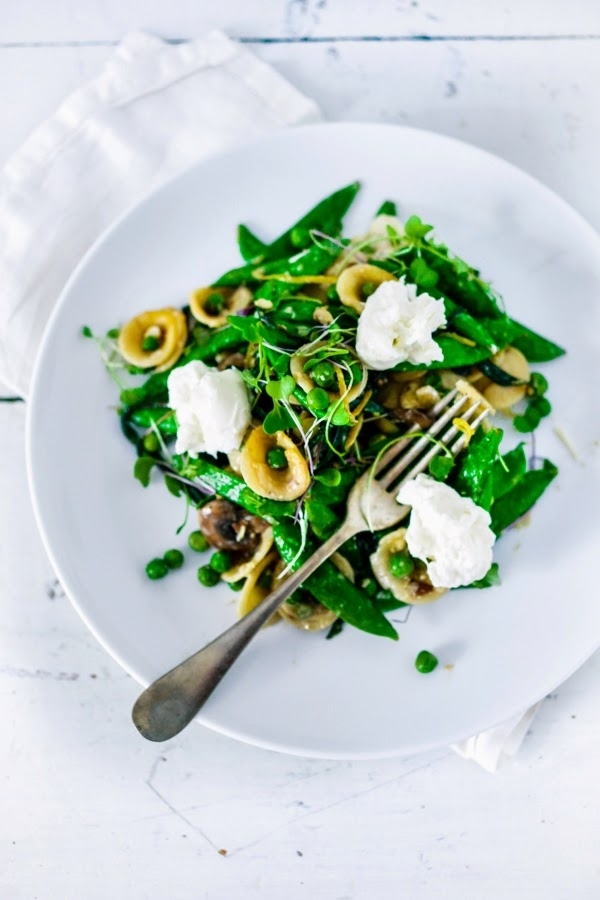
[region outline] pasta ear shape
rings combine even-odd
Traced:
[[[341,302],[346,306],[350,307],[360,313],[364,308],[368,293],[367,287],[371,288],[370,293],[378,286],[384,282],[397,280],[392,274],[377,266],[362,263],[349,266],[342,271],[337,280],[336,287]]]
[[[401,577],[392,574],[390,570],[391,558],[397,554],[408,554],[405,537],[407,528],[399,528],[386,535],[380,540],[376,552],[370,556],[371,567],[376,579],[381,586],[390,591],[397,600],[412,605],[424,604],[436,600],[447,592],[447,588],[434,588],[429,580],[424,563],[417,560],[413,572],[409,575]]]
[[[227,316],[236,314],[240,310],[248,306],[252,300],[253,296],[250,290],[244,286],[235,288],[206,286],[195,290],[190,296],[190,312],[197,321],[211,328],[218,328],[227,324]]]
[[[187,325],[185,316],[179,309],[165,308],[157,310],[143,312],[127,322],[120,331],[118,339],[118,349],[124,359],[132,365],[142,368],[153,368],[158,372],[170,369],[180,357],[187,341]]]
[[[240,471],[247,485],[259,496],[274,500],[289,501],[297,499],[303,495],[310,485],[310,472],[306,460],[296,445],[282,430],[269,436],[260,425],[252,430],[242,449],[240,459]],[[267,460],[268,452],[276,448],[282,450],[285,456],[285,466],[274,468]]]

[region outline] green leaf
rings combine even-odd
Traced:
[[[110,339],[115,340],[119,337],[120,331],[118,328],[112,328],[107,331],[106,336],[106,337]]]
[[[133,475],[145,488],[149,485],[152,468],[160,461],[152,457],[142,456],[135,461]]]
[[[260,324],[259,320],[251,316],[247,317],[243,316],[227,316],[228,324],[237,332],[249,343],[258,343],[260,336]]]
[[[502,429],[493,428],[486,433],[479,429],[471,440],[461,459],[460,466],[455,485],[457,491],[464,496],[470,497],[473,501],[484,508],[488,509],[492,501],[491,488],[492,466],[498,455],[498,451],[503,435]]]
[[[81,327],[81,335],[87,338],[91,338],[93,337],[93,333],[89,326],[85,325]]]
[[[454,466],[454,460],[452,456],[441,455],[439,456],[433,457],[429,464],[429,474],[438,481],[445,481]]]
[[[350,424],[350,416],[344,407],[337,400],[336,403],[329,409],[333,411],[330,416],[330,423],[336,426],[344,426]]]
[[[405,234],[409,237],[418,240],[425,237],[429,232],[433,230],[433,225],[424,224],[418,216],[412,215],[407,220],[404,227]]]
[[[420,257],[416,257],[411,263],[409,267],[409,278],[412,282],[426,291],[435,287],[439,279],[438,273],[429,267],[425,261]]]
[[[167,489],[172,495],[176,497],[180,497],[184,492],[182,483],[172,476],[166,473],[164,477],[164,482]]]
[[[279,431],[284,431],[290,428],[294,427],[294,421],[286,410],[275,401],[274,407],[272,411],[268,413],[263,422],[263,429],[268,434],[273,434]]]
[[[339,485],[343,479],[339,469],[331,468],[315,474],[315,479],[326,486],[334,487]]]
[[[289,375],[285,375],[279,381],[273,380],[268,382],[265,387],[266,393],[272,398],[277,401],[286,399],[294,392],[296,385],[294,378]]]

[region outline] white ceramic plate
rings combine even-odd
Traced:
[[[88,254],[68,284],[47,331],[36,371],[30,408],[28,456],[32,489],[39,523],[55,568],[76,608],[103,645],[141,683],[146,684],[207,642],[235,620],[235,596],[229,589],[201,589],[194,574],[201,558],[187,552],[185,567],[159,583],[148,582],[143,570],[147,560],[171,546],[186,546],[174,533],[182,514],[181,505],[158,484],[145,490],[132,478],[133,453],[118,429],[116,389],[102,367],[92,342],[79,337],[84,322],[100,333],[144,309],[181,304],[192,287],[209,282],[236,262],[235,225],[244,220],[266,237],[275,236],[323,195],[358,178],[365,185],[347,221],[347,232],[361,231],[383,198],[398,200],[401,216],[416,213],[436,225],[436,234],[493,280],[514,316],[568,347],[569,355],[543,368],[550,380],[554,414],[539,431],[536,449],[560,465],[560,475],[535,510],[529,526],[507,534],[496,547],[503,585],[486,591],[458,591],[429,606],[390,614],[401,635],[397,644],[347,628],[333,642],[283,625],[262,631],[207,704],[200,721],[214,729],[257,745],[304,755],[345,758],[397,755],[449,743],[499,722],[545,695],[578,667],[600,643],[600,608],[594,587],[599,545],[600,427],[596,394],[600,353],[600,239],[578,214],[541,184],[505,162],[478,149],[432,133],[385,125],[332,124],[312,126],[272,136],[197,166],[152,195],[119,221]],[[424,647],[436,653],[442,664],[428,677],[414,671],[414,657]],[[552,429],[561,426],[579,456],[575,460]]]

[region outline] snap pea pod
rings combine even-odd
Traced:
[[[311,245],[310,230],[317,229],[335,237],[340,230],[343,218],[350,207],[360,188],[360,183],[356,182],[339,190],[324,198],[274,241],[265,248],[263,260],[272,260],[282,256],[289,256],[300,247]],[[298,236],[301,232],[305,232],[306,236],[304,244],[298,241]],[[292,234],[296,240],[292,241]]]
[[[173,368],[183,365],[193,360],[207,361],[213,359],[217,354],[226,350],[232,350],[244,344],[244,339],[240,332],[231,326],[225,327],[208,334],[204,342],[189,347],[180,358]],[[123,389],[120,396],[121,402],[125,407],[136,407],[144,404],[166,402],[168,396],[167,383],[170,371],[152,374],[141,386]]]
[[[326,561],[306,580],[305,587],[320,602],[349,624],[366,632],[396,640],[398,636],[396,630],[364,592],[351,583],[330,561]],[[300,558],[295,559],[301,546],[300,530],[291,523],[279,523],[274,526],[274,542],[284,562],[296,569],[315,550],[314,546],[309,543]]]
[[[301,276],[320,275],[326,270],[339,255],[340,249],[335,246],[325,247],[313,246],[290,260],[287,271],[293,276]]]
[[[263,255],[266,246],[247,226],[240,224],[237,230],[237,238],[240,254],[245,262],[255,262],[260,260]]]
[[[456,261],[445,255],[440,247],[431,245],[424,239],[421,245],[421,252],[427,263],[439,276],[438,287],[463,307],[476,318],[488,317],[493,319],[505,316],[491,291],[486,289],[478,277],[476,271],[462,264],[459,269]]]
[[[557,467],[548,459],[544,459],[542,468],[526,472],[520,480],[499,499],[494,502],[491,510],[492,530],[498,535],[510,525],[523,516],[535,504],[558,473]]]
[[[527,460],[523,442],[494,462],[492,472],[493,488],[492,490],[495,502],[510,491],[523,477],[527,470]]]
[[[281,304],[274,313],[272,318],[274,323],[277,325],[293,322],[309,324],[316,324],[314,318],[314,314],[316,310],[321,304],[317,301],[292,299],[291,301]]]
[[[131,415],[131,420],[139,427],[149,429],[155,424],[163,436],[174,436],[177,432],[177,425],[175,417],[171,410],[166,407],[161,406],[159,407],[147,407],[134,410]]]
[[[207,486],[213,489],[215,493],[233,502],[238,504],[251,513],[261,517],[272,523],[283,517],[293,517],[296,512],[296,503],[271,500],[259,496],[248,487],[242,478],[224,470],[202,458],[187,461],[185,470],[187,478],[191,472]],[[174,458],[174,462],[179,462],[178,458]]]
[[[326,504],[321,501],[317,498],[309,494],[304,503],[304,506],[308,520],[314,533],[319,539],[324,540],[328,539],[341,525],[341,518]]]
[[[566,351],[560,346],[545,338],[523,325],[511,319],[512,333],[510,343],[522,352],[529,362],[537,363],[551,361],[565,354]]]
[[[397,216],[397,209],[396,205],[393,201],[385,200],[381,205],[377,211],[375,216],[383,215]]]
[[[486,347],[466,345],[447,334],[440,333],[434,339],[443,351],[443,359],[439,361],[434,361],[427,366],[428,370],[444,368],[460,368],[475,365],[481,361],[490,357],[491,351]],[[421,370],[425,367],[408,363],[401,363],[393,369],[400,372]]]
[[[450,317],[448,328],[472,340],[479,345],[488,348],[492,353],[496,353],[500,349],[493,337],[483,324],[468,313],[462,311],[458,311]]]

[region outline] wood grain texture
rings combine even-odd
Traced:
[[[407,759],[352,763],[295,759],[241,745],[197,727],[162,747],[142,742],[128,719],[138,689],[89,634],[57,584],[36,531],[27,491],[24,460],[24,404],[0,404],[0,700],[5,738],[0,744],[3,816],[0,826],[0,897],[15,900],[198,898],[202,900],[317,897],[321,900],[482,900],[592,900],[600,895],[600,809],[596,760],[600,734],[597,693],[600,676],[600,653],[545,702],[517,758],[492,777],[446,750]],[[196,35],[214,25],[246,37],[294,38],[293,44],[253,42],[253,49],[319,102],[328,118],[393,121],[443,131],[492,150],[540,177],[600,227],[600,197],[592,189],[600,146],[596,86],[600,71],[597,40],[565,37],[600,32],[596,2],[481,4],[478,0],[350,3],[346,0],[224,1],[217,7],[180,0],[95,0],[87,4],[26,0],[1,10],[0,44],[38,42],[46,46],[0,48],[0,162],[19,146],[31,129],[83,81],[93,76],[123,32],[141,26],[174,38]],[[394,36],[411,40],[299,42],[299,37]],[[412,41],[423,34],[510,37],[506,40]]]
[[[4,4],[0,43],[87,41],[116,41],[128,30],[143,28],[171,38],[189,38],[214,27],[223,27],[234,37],[294,39],[331,37],[416,38],[423,36],[443,37],[460,35],[469,40],[479,36],[506,38],[540,36],[588,35],[600,33],[600,17],[595,0],[572,0],[568,4],[538,0],[507,0],[501,3],[484,3],[479,0],[462,0],[452,3],[447,0],[371,0],[367,3],[344,0],[263,0],[246,4],[238,0],[222,0],[218,4],[194,3],[187,0],[98,0],[82,4],[59,0],[46,5],[39,0],[24,0],[19,4]]]

